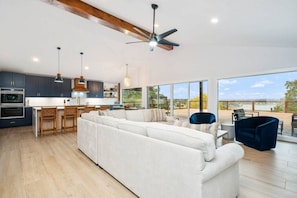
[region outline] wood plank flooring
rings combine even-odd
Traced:
[[[15,128],[0,129],[0,198],[23,197],[94,197],[123,198],[136,196],[106,172],[98,167],[81,152],[77,148],[76,137],[76,133],[71,133],[43,136],[36,139],[32,132],[32,127],[19,127]],[[241,145],[245,151],[245,156],[240,162],[240,193],[239,198],[264,198],[297,197],[297,144],[282,142],[278,142],[276,149],[268,151],[262,152]]]

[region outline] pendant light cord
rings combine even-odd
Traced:
[[[60,73],[60,49],[62,48],[58,47],[57,46],[58,52],[58,73]]]
[[[82,77],[82,72],[83,68],[82,70],[83,64],[83,59],[82,55],[83,57],[83,52],[79,53],[81,54],[81,75]]]

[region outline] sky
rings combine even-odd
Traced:
[[[264,99],[279,100],[284,98],[286,92],[285,83],[287,81],[292,81],[297,80],[297,72],[289,72],[285,73],[270,74],[255,76],[244,77],[219,80],[219,100],[245,100]]]

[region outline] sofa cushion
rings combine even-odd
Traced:
[[[109,116],[110,116],[121,119],[126,119],[126,111],[124,110],[113,110],[109,111]]]
[[[91,121],[94,121],[94,116],[96,115],[89,113],[82,113],[81,116],[81,118]]]
[[[201,150],[203,153],[205,161],[211,161],[215,156],[215,145],[213,140],[213,136],[209,134],[197,131],[187,128],[161,124],[156,123],[152,123],[147,125],[147,132],[149,137],[169,142],[188,147],[195,149]]]
[[[90,114],[99,115],[99,110],[93,110],[89,112]]]
[[[182,124],[183,122],[179,120],[174,120],[174,121],[173,125],[176,126],[182,126]]]
[[[102,124],[103,123],[102,118],[103,117],[105,116],[103,116],[97,115],[93,117],[93,120],[94,122]]]
[[[162,121],[166,121],[166,114],[165,109],[152,109],[152,121],[155,122]]]
[[[110,110],[100,110],[98,111],[99,115],[104,116],[108,116]]]
[[[152,120],[152,115],[153,117],[152,110],[153,109],[143,109],[139,111],[142,111],[144,119],[144,122],[151,122]]]
[[[217,137],[218,127],[218,123],[216,122],[213,123],[209,124],[190,124],[190,128],[203,132],[209,133],[212,134],[216,142]]]
[[[144,118],[142,110],[126,110],[126,116],[127,120],[135,121],[139,121],[143,122],[144,120]]]
[[[120,120],[121,119],[111,117],[109,116],[101,116],[102,120],[102,123],[105,125],[110,126],[116,128],[118,128],[118,124]]]
[[[119,129],[127,131],[141,135],[147,136],[147,132],[146,129],[147,123],[145,122],[137,122],[126,120],[121,120],[118,125],[118,127]]]

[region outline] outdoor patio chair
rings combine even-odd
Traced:
[[[235,121],[251,117],[253,117],[253,114],[252,113],[248,114],[245,113],[244,109],[234,109],[232,115],[232,123]]]
[[[293,113],[292,118],[291,125],[292,129],[291,134],[293,137],[294,133],[294,128],[297,128],[297,113]]]

